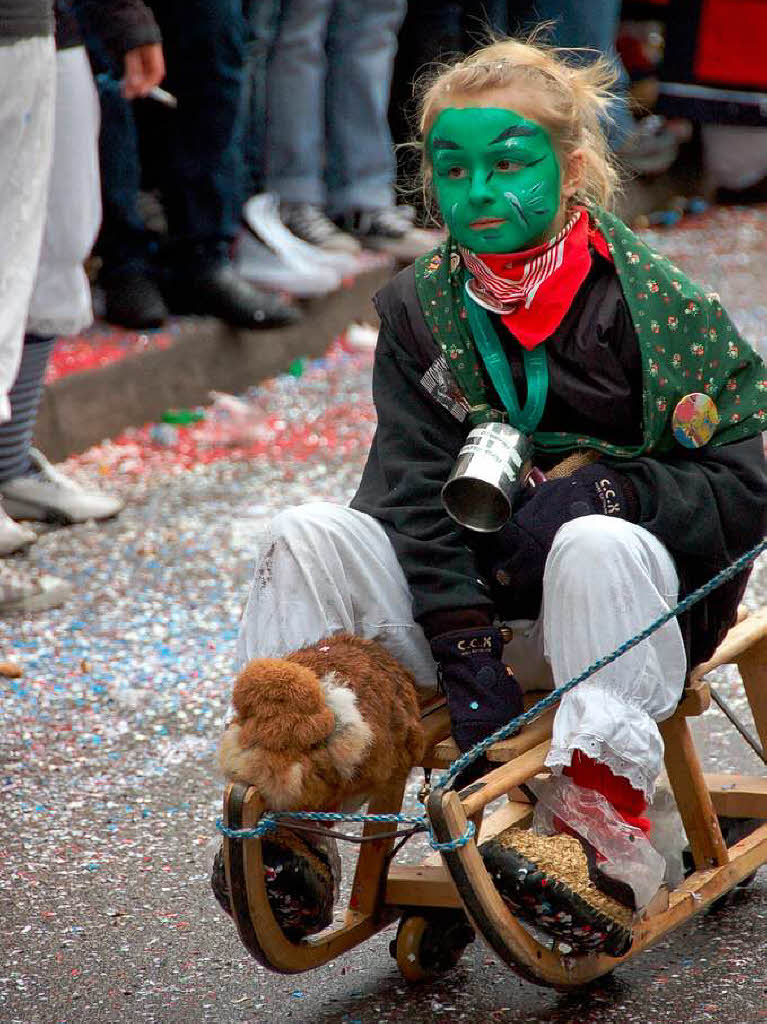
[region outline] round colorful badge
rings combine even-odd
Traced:
[[[698,448],[704,446],[711,440],[719,423],[719,415],[715,402],[705,393],[692,393],[683,397],[675,407],[672,418],[672,428],[675,439],[681,445],[688,448]]]

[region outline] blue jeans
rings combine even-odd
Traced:
[[[266,186],[285,200],[325,205],[331,214],[392,205],[395,163],[387,115],[392,70],[397,44],[397,33],[405,14],[407,0],[283,0],[278,35],[268,63],[268,113],[266,131]]]
[[[265,160],[267,101],[267,68],[269,57],[278,33],[282,0],[244,0],[244,11],[249,30],[245,71],[243,103],[244,116],[243,147],[245,197],[263,191],[266,187],[266,164]]]
[[[555,21],[553,33],[548,38],[553,44],[564,48],[585,47],[611,58],[615,64],[620,77],[613,88],[617,98],[609,107],[610,123],[606,126],[609,142],[616,149],[635,128],[635,121],[629,109],[627,97],[628,77],[615,49],[621,4],[619,0],[535,0],[533,6],[534,22]]]
[[[243,195],[241,144],[241,105],[245,34],[242,0],[154,0],[151,6],[162,31],[167,70],[164,87],[178,98],[177,110],[158,109],[152,101],[143,101],[156,126],[151,141],[156,153],[169,228],[170,256],[173,263],[196,264],[224,259],[237,229]],[[99,246],[106,272],[146,263],[151,253],[135,206],[141,175],[137,130],[132,107],[121,98],[116,81],[121,75],[120,69],[103,66],[98,77],[103,117],[101,152],[104,201],[104,225]]]

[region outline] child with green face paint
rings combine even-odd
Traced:
[[[512,110],[470,106],[448,107],[441,111],[432,128],[426,144],[432,166],[434,190],[446,224],[456,242],[476,252],[510,253],[529,248],[548,239],[560,211],[561,197],[561,174],[559,160],[546,129]]]
[[[421,121],[425,183],[433,192],[449,234],[446,242],[397,276],[375,299],[381,322],[373,384],[379,423],[361,483],[349,509],[315,503],[277,516],[252,589],[240,636],[240,660],[284,653],[338,630],[380,637],[424,686],[442,680],[458,745],[465,751],[520,712],[523,688],[560,685],[636,633],[763,536],[767,493],[761,431],[767,418],[767,372],[718,305],[607,211],[617,181],[600,125],[610,79],[604,65],[572,66],[541,47],[510,41],[493,45],[438,76],[424,96]],[[734,618],[746,580],[741,576],[565,695],[557,711],[548,763],[553,777],[537,787],[539,819],[545,828],[531,847],[512,829],[481,849],[508,905],[578,952],[602,950],[619,956],[631,941],[632,914],[651,900],[663,877],[664,861],[652,848],[644,811],[662,767],[663,746],[657,723],[674,712],[688,668],[706,659]],[[505,527],[494,533],[474,534],[449,517],[440,496],[471,427],[497,419],[530,435],[545,482],[522,492]],[[574,850],[581,878],[567,875]]]

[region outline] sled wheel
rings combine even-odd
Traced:
[[[466,947],[474,938],[474,932],[463,911],[447,910],[434,912],[426,916],[415,914],[404,914],[400,921],[396,937],[390,944],[390,952],[396,960],[400,972],[407,981],[414,983],[431,980],[452,969],[457,963]]]

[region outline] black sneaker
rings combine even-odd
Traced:
[[[337,220],[339,226],[355,237],[364,248],[387,253],[400,262],[411,262],[435,246],[441,239],[441,233],[417,228],[413,226],[413,218],[410,208],[392,207],[352,211]]]
[[[182,280],[178,275],[169,285],[167,293],[170,306],[174,313],[215,317],[233,326],[247,328],[260,328],[289,325],[297,322],[302,317],[297,308],[277,295],[254,287],[239,276],[229,261],[204,267]]]
[[[159,327],[167,321],[168,311],[162,295],[156,283],[142,271],[128,270],[111,274],[102,281],[105,299],[105,318],[109,323],[134,329],[146,329]]]
[[[311,843],[289,832],[279,832],[262,842],[262,854],[264,865],[267,897],[274,916],[287,938],[294,942],[323,930],[331,924],[340,880],[340,861],[334,839],[313,836]],[[227,914],[232,914],[229,891],[227,886],[222,846],[215,856],[211,877],[211,886],[218,902]]]
[[[319,206],[310,203],[282,202],[279,207],[280,219],[293,235],[306,242],[327,252],[345,253],[354,255],[360,252],[360,244],[349,234],[339,229]]]

